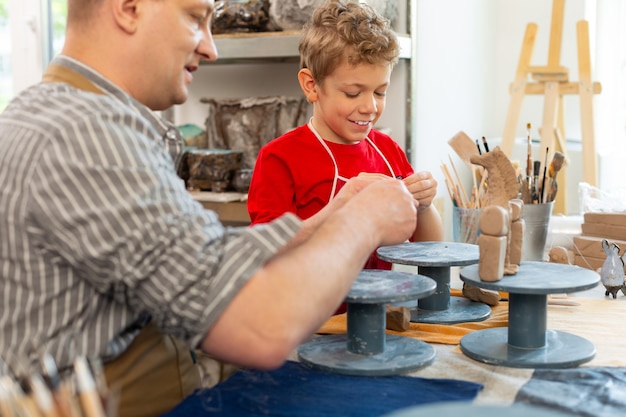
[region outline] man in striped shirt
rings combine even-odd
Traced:
[[[163,414],[198,386],[198,373],[190,359],[189,348],[199,348],[220,359],[243,366],[267,369],[277,367],[332,314],[345,296],[367,257],[378,246],[405,241],[415,228],[416,203],[399,179],[372,182],[354,178],[324,211],[304,222],[289,214],[267,224],[241,229],[224,228],[214,213],[204,209],[190,197],[175,170],[182,142],[178,130],[154,113],[185,101],[193,74],[201,62],[218,59],[209,26],[215,0],[69,0],[65,48],[46,70],[43,81],[18,95],[0,117],[0,355],[13,371],[18,362],[35,362],[43,351],[52,356],[61,370],[69,369],[77,355],[101,358],[109,385],[121,387],[120,417]]]

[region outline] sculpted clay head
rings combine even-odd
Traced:
[[[515,169],[507,156],[502,151],[499,146],[492,150],[481,155],[475,155],[471,156],[470,161],[474,164],[484,167],[487,171],[487,177],[488,185],[486,195],[487,205],[497,205],[509,208],[509,200],[516,198],[519,192],[519,185]]]

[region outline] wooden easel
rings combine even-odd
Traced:
[[[567,156],[566,150],[563,108],[563,94],[578,94],[580,98],[581,132],[582,140],[582,180],[597,187],[597,158],[595,150],[592,103],[593,95],[601,92],[600,82],[591,82],[591,72],[588,22],[584,20],[578,21],[576,26],[577,38],[578,66],[580,82],[569,82],[569,69],[560,65],[561,43],[565,0],[553,0],[548,62],[546,66],[530,66],[538,25],[531,23],[527,24],[514,81],[511,85],[511,100],[506,118],[501,148],[507,156],[511,156],[523,99],[526,94],[533,95],[544,94],[543,120],[540,130],[541,140],[540,144],[541,160],[541,172],[543,172],[545,149],[549,149],[547,157],[549,164],[556,150]],[[566,180],[564,167],[557,177],[559,188],[554,207],[554,213],[567,214],[566,205]],[[534,82],[528,81],[529,75]]]

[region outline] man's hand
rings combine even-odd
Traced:
[[[369,185],[375,182],[383,180],[388,180],[391,178],[383,174],[373,173],[360,173],[359,175],[348,180],[344,186],[342,187],[333,200],[337,200],[340,205],[344,204],[355,195]]]
[[[382,174],[362,173],[347,182],[327,206],[310,218],[305,221],[305,228],[308,232],[302,235],[307,235],[313,231],[331,215],[347,206],[353,212],[352,216],[363,215],[363,221],[368,225],[379,222],[376,232],[381,232],[384,236],[379,237],[384,240],[384,244],[394,244],[403,242],[411,236],[416,226],[417,210],[419,203],[409,191],[403,181]]]
[[[417,203],[402,181],[388,177],[374,179],[357,177],[348,182],[355,180],[355,187],[364,185],[358,181],[371,181],[362,187],[358,193],[353,194],[349,201],[343,206],[341,210],[349,210],[353,216],[361,217],[364,227],[372,227],[372,232],[379,235],[380,245],[399,244],[411,237],[416,227],[417,215]]]

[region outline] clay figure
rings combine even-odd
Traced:
[[[505,238],[504,269],[504,274],[509,275],[513,275],[517,273],[519,269],[519,265],[511,263],[507,254],[509,242],[509,232],[511,228],[511,215],[512,217],[511,201],[516,200],[519,193],[519,185],[516,172],[510,160],[502,151],[499,146],[492,150],[481,155],[472,155],[469,160],[474,164],[484,167],[487,172],[487,179],[488,185],[486,195],[486,201],[488,206],[499,206],[507,213],[506,218],[508,222]],[[485,265],[483,269],[491,271],[497,267],[497,263],[492,265]],[[489,259],[489,262],[495,262],[498,258],[496,254],[484,259]],[[485,214],[484,209],[481,218],[481,226],[482,224],[482,218]],[[521,248],[520,250],[520,260],[521,258]],[[482,258],[479,262],[483,262]],[[519,230],[516,235],[517,238]]]
[[[602,248],[607,256],[600,270],[601,281],[606,289],[605,296],[611,295],[615,300],[617,293],[621,290],[626,295],[624,276],[624,257],[626,257],[626,253],[620,257],[620,247],[616,244],[604,239],[602,242]]]
[[[474,164],[484,167],[487,171],[487,179],[488,185],[485,197],[487,205],[497,205],[508,208],[510,200],[517,198],[519,191],[519,185],[516,172],[510,160],[498,146],[494,148],[491,152],[484,153],[481,155],[472,155],[469,160]]]
[[[503,207],[496,205],[491,205],[484,208],[480,220],[480,229],[481,233],[478,239],[479,251],[479,261],[478,274],[482,281],[497,281],[503,278],[504,273],[508,242],[508,237],[510,225],[509,211]]]
[[[510,207],[511,221],[511,225],[509,235],[508,250],[507,254],[508,264],[517,268],[520,264],[522,259],[522,252],[525,227],[525,222],[523,218],[524,201],[520,199],[512,199],[509,203]]]
[[[571,264],[570,255],[568,249],[562,246],[555,246],[550,249],[548,254],[549,262],[563,264]]]

